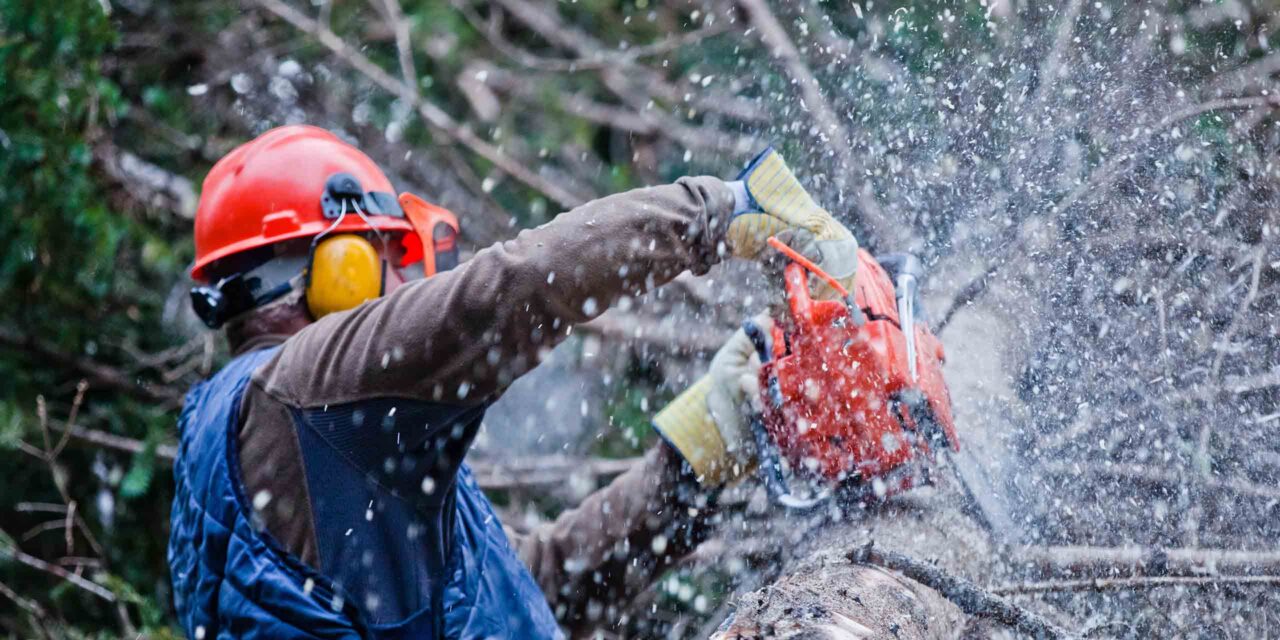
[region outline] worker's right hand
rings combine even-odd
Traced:
[[[749,415],[760,411],[758,379],[761,361],[751,340],[741,328],[723,345],[713,358],[707,374],[678,396],[654,417],[653,424],[665,440],[681,454],[703,486],[717,487],[740,477],[755,467],[756,451],[750,428]],[[771,330],[772,322],[766,314],[754,320],[766,333]]]
[[[816,202],[798,181],[779,154],[770,147],[752,161],[739,177],[739,181],[728,183],[735,192],[735,210],[726,234],[726,242],[733,255],[752,260],[768,258],[768,238],[788,230],[810,233],[820,256],[815,262],[848,289],[852,291],[857,267],[857,243],[852,233]],[[825,282],[815,285],[814,295],[821,300],[837,297],[826,289]]]

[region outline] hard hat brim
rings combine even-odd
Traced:
[[[314,237],[330,228],[331,222],[323,220],[291,225],[287,228],[273,230],[267,229],[268,225],[264,223],[264,232],[236,243],[224,246],[203,256],[192,267],[190,275],[193,280],[203,283],[208,283],[207,269],[210,265],[223,258],[239,253],[281,242],[302,238]],[[368,217],[378,231],[412,233],[415,229],[406,219],[376,215]],[[374,229],[358,216],[348,216],[332,229],[332,233],[373,231]]]

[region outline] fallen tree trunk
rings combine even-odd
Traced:
[[[777,542],[776,575],[760,575],[758,588],[736,598],[734,610],[713,638],[724,640],[759,638],[875,638],[910,640],[955,638],[978,623],[970,615],[994,615],[993,601],[1002,602],[1006,620],[1037,621],[1024,629],[1054,630],[1044,637],[1067,637],[1054,623],[1001,600],[972,583],[967,591],[958,587],[957,575],[973,580],[991,575],[1001,555],[979,523],[965,514],[957,487],[923,488],[880,505],[835,507],[814,518],[795,517],[770,506],[767,522],[729,522],[726,528],[743,532],[744,540],[772,533]],[[909,565],[918,569],[923,561],[898,562],[909,555],[928,562],[933,578],[950,577],[932,584],[916,570],[902,571]],[[865,550],[872,540],[877,552],[862,557],[848,550]],[[957,597],[964,590],[971,598]]]
[[[917,561],[903,554],[875,549],[871,544],[855,550],[849,554],[850,561],[856,564],[872,564],[902,573],[905,577],[931,588],[956,605],[967,614],[994,619],[1025,633],[1044,638],[1065,638],[1071,636],[1067,632],[1034,612],[1010,603],[966,580],[946,573],[937,568]]]

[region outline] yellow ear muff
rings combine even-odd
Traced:
[[[358,235],[344,234],[328,238],[319,243],[312,252],[310,268],[307,277],[306,302],[313,317],[318,319],[328,314],[354,308],[365,301],[379,297],[382,293],[383,264],[378,252],[369,241]]]

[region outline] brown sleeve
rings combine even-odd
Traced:
[[[676,452],[663,442],[649,450],[642,462],[586,498],[581,505],[560,515],[557,519],[524,534],[509,534],[515,551],[531,571],[560,622],[576,636],[616,617],[608,615],[607,607],[622,604],[648,587],[663,571],[690,552],[705,538],[715,511],[714,496],[700,488]]]
[[[254,375],[267,392],[293,406],[306,407],[391,396],[470,405],[488,400],[537,363],[541,352],[562,340],[571,325],[593,319],[624,295],[637,295],[665,283],[686,270],[703,273],[719,260],[723,236],[733,209],[733,195],[719,178],[685,178],[671,185],[636,190],[596,200],[561,215],[546,225],[521,232],[515,239],[487,247],[457,269],[400,287],[392,294],[343,313],[327,316],[288,340],[277,355]]]

